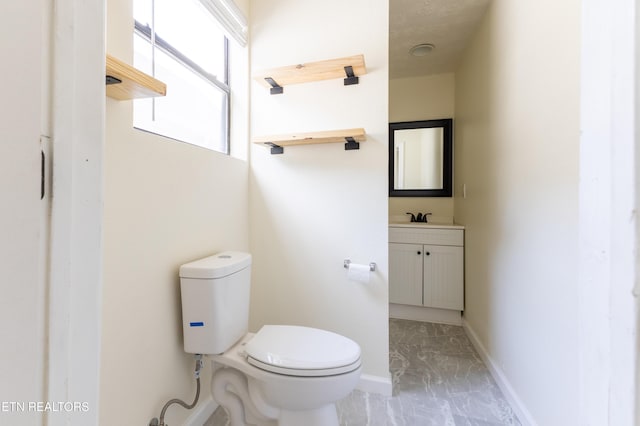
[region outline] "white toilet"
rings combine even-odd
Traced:
[[[215,400],[227,410],[232,426],[246,425],[267,426],[339,426],[335,402],[347,396],[357,385],[361,371],[360,347],[357,343],[343,336],[328,331],[305,327],[282,325],[265,325],[256,334],[248,333],[251,255],[243,252],[224,252],[180,266],[184,345],[185,352],[209,355],[217,365],[212,380],[212,393]]]

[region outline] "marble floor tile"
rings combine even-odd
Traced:
[[[500,425],[521,426],[519,421],[461,327],[449,325],[392,319],[389,324],[390,336],[390,367],[393,383],[393,396],[387,397],[355,390],[347,397],[337,403],[340,426],[496,426]],[[223,409],[219,408],[203,426],[229,426],[228,419]]]

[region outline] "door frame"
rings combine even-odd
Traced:
[[[65,415],[49,415],[46,425],[83,425],[99,423],[99,404],[102,278],[103,168],[105,130],[105,0],[54,0],[51,21],[51,80],[52,94],[51,101],[53,176],[48,312],[47,397],[48,401],[69,401],[86,403],[87,410],[74,411]]]
[[[634,0],[620,0],[610,3],[593,0],[582,0],[580,177],[579,192],[579,315],[578,322],[579,344],[579,424],[589,426],[610,424],[630,426],[638,424],[638,323],[639,231],[637,214],[640,192],[638,139],[639,129],[639,61],[636,44],[640,38],[640,21]]]

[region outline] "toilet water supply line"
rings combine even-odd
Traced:
[[[195,398],[192,404],[188,405],[183,401],[179,399],[172,399],[167,402],[162,409],[159,421],[158,423],[158,418],[154,418],[150,421],[149,426],[169,426],[164,424],[164,419],[166,412],[170,405],[174,404],[178,404],[185,408],[185,409],[189,410],[195,407],[198,401],[200,392],[200,371],[203,366],[202,355],[200,354],[196,354],[195,357],[196,362],[194,374],[196,381],[197,388]]]

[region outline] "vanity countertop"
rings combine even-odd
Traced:
[[[464,225],[457,224],[453,223],[435,223],[413,222],[403,222],[399,223],[390,223],[388,227],[409,228],[421,228],[444,229],[464,229]]]

